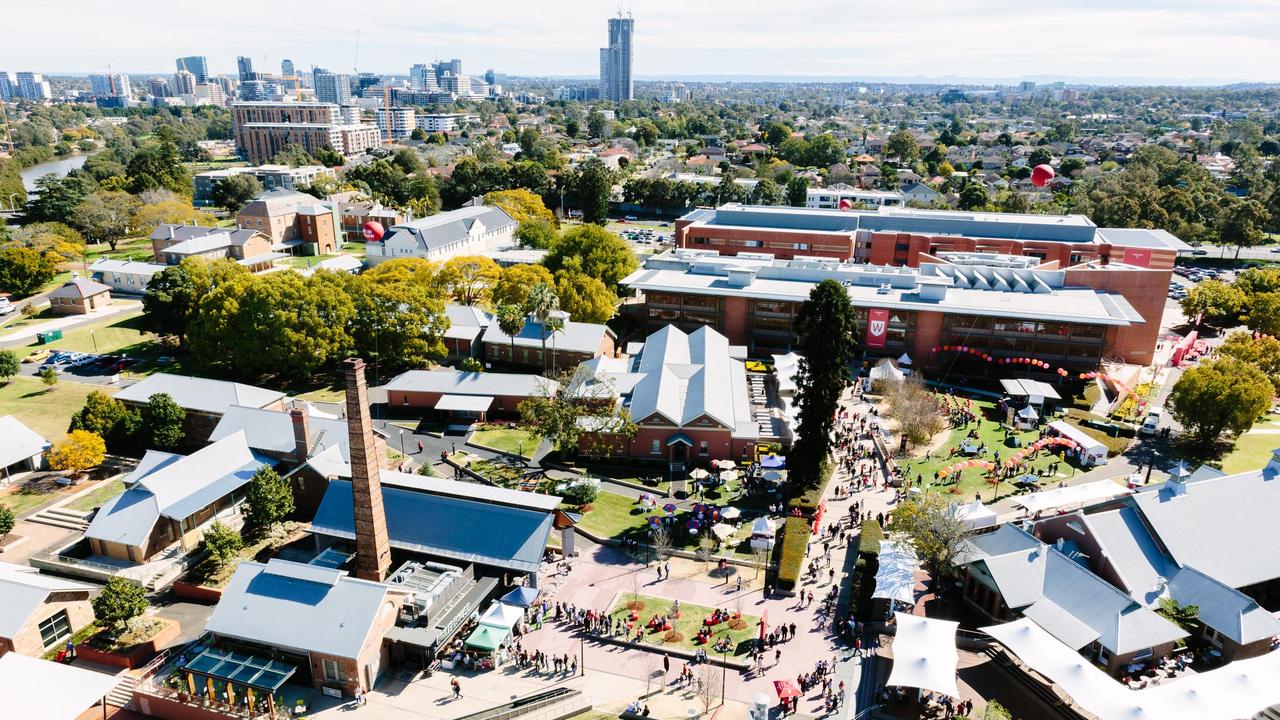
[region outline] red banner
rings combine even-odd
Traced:
[[[866,336],[866,346],[872,348],[883,348],[887,340],[887,327],[889,320],[889,311],[884,309],[870,309],[868,315],[868,322]]]
[[[1123,263],[1144,268],[1150,267],[1150,262],[1152,258],[1152,251],[1148,249],[1136,248],[1125,248],[1123,255]]]

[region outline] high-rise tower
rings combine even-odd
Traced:
[[[600,48],[600,92],[602,99],[617,102],[633,99],[632,60],[632,41],[634,21],[631,17],[620,16],[608,20],[609,40],[608,47]]]

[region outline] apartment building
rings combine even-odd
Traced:
[[[328,148],[344,155],[357,155],[379,144],[379,133],[377,125],[345,121],[337,104],[319,102],[238,102],[230,105],[237,149],[250,163],[265,164],[288,145],[298,145],[309,153]]]

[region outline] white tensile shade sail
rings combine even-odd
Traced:
[[[1068,506],[1079,505],[1132,493],[1132,491],[1108,479],[1074,485],[1033,493],[1013,500],[1014,504],[1021,506],[1032,512],[1036,512]]]
[[[914,574],[919,562],[914,550],[906,543],[885,540],[881,544],[881,551],[879,557],[879,565],[875,578],[876,585],[872,597],[893,600],[913,604],[915,600],[914,591],[915,581]]]
[[[958,655],[956,648],[956,631],[959,623],[920,617],[898,612],[896,616],[897,631],[892,645],[893,668],[885,685],[900,687],[912,687],[941,693],[953,697],[959,697],[956,678]]]
[[[1164,680],[1159,684],[1135,691],[1117,681],[1027,618],[981,629],[996,639],[1025,665],[1052,681],[1081,707],[1101,720],[1184,718],[1200,720],[1229,720],[1249,717],[1280,701],[1280,652],[1273,651],[1265,655],[1232,662],[1222,667],[1190,676]]]
[[[504,628],[510,630],[523,618],[523,610],[500,602],[495,602],[479,617],[478,624]]]

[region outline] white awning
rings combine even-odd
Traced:
[[[956,640],[957,622],[939,620],[916,616],[899,612],[895,614],[897,629],[892,646],[893,668],[885,685],[899,687],[912,687],[941,693],[953,697],[959,697],[956,678],[958,659]]]
[[[1038,414],[1030,404],[1018,411],[1017,415],[1021,418],[1030,420],[1034,420],[1038,418]]]
[[[479,618],[478,624],[503,628],[509,630],[523,619],[523,610],[500,602],[495,601],[489,607]]]
[[[977,499],[968,505],[952,505],[953,516],[965,523],[966,527],[973,529],[994,526],[997,521],[997,514]]]
[[[477,412],[487,412],[495,400],[494,396],[478,396],[445,394],[440,397],[435,406],[435,410]]]
[[[911,604],[915,602],[914,590],[915,584],[914,574],[919,562],[914,551],[907,543],[887,540],[882,542],[879,557],[879,565],[875,578],[876,585],[872,597],[893,600]]]
[[[118,684],[118,677],[81,668],[9,652],[0,658],[0,696],[5,718],[21,718],[25,720],[73,720],[101,701]]]
[[[1274,651],[1258,657],[1234,661],[1219,668],[1171,680],[1163,680],[1160,684],[1137,690],[1124,686],[1030,620],[1023,618],[1014,622],[982,628],[1030,668],[1053,682],[1083,709],[1103,720],[1139,718],[1195,718],[1199,720],[1226,720],[1249,717],[1280,701],[1280,687],[1274,681],[1280,674],[1280,652]]]
[[[1034,493],[1013,499],[1014,504],[1025,508],[1032,513],[1041,511],[1076,505],[1083,505],[1093,502],[1129,494],[1133,491],[1111,480],[1100,480],[1087,483],[1072,485]]]

